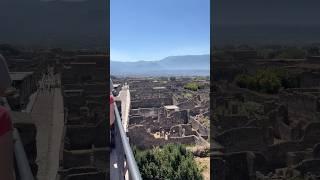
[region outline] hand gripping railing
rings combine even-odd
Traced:
[[[128,139],[124,130],[119,112],[115,103],[114,102],[115,110],[115,141],[116,149],[118,160],[120,175],[121,179],[124,179],[125,175],[124,171],[125,167],[124,163],[126,162],[126,167],[128,167],[129,171],[130,180],[142,180],[140,172],[135,160],[132,150],[128,141]]]
[[[17,129],[14,129],[13,133],[14,143],[14,152],[16,164],[16,170],[18,178],[16,179],[21,180],[34,180],[34,178],[30,167],[29,162],[26,155],[19,133]]]

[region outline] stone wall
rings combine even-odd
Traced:
[[[300,86],[303,87],[309,88],[314,87],[320,87],[320,73],[318,72],[304,72],[299,75],[300,81]]]
[[[178,124],[187,124],[189,121],[189,114],[188,110],[183,110],[181,111],[174,112],[169,116],[171,117],[169,117],[172,122]]]
[[[158,108],[162,106],[168,105],[172,105],[173,103],[173,102],[172,98],[164,98],[160,97],[162,98],[155,98],[140,100],[133,100],[131,103],[131,108],[135,109],[140,108],[150,108],[154,107]]]
[[[287,163],[287,152],[292,152],[301,151],[305,149],[305,147],[301,146],[302,145],[298,142],[288,141],[289,142],[285,142],[269,146],[266,150],[265,152],[266,158],[270,165],[271,166],[275,168],[285,167]]]
[[[193,129],[198,132],[200,136],[206,139],[207,137],[208,139],[208,137],[210,133],[210,131],[209,133],[210,129],[203,126],[199,121],[195,120],[191,120],[191,124],[192,128]]]
[[[106,128],[103,122],[99,124],[94,126],[90,125],[68,125],[67,127],[66,134],[66,138],[68,138],[67,144],[65,145],[67,149],[71,150],[78,149],[86,149],[91,148],[92,144],[98,147],[105,146],[106,144],[106,137],[107,131],[106,133]]]
[[[196,135],[195,131],[192,130],[192,128],[191,124],[182,124],[180,125],[172,126],[170,130],[170,137],[169,135],[170,139],[172,137],[180,137],[185,136]]]
[[[107,70],[107,66],[106,55],[82,55],[68,59],[69,62],[63,60],[62,77],[62,86],[64,91],[69,90],[77,90],[69,93],[64,93],[64,107],[67,113],[65,118],[66,120],[64,144],[62,156],[59,157],[61,161],[59,174],[61,175],[60,180],[101,180],[106,178],[106,172],[109,162],[107,158],[108,152],[106,148],[110,133],[107,130],[107,125],[106,120],[108,116],[106,110],[107,95],[108,95],[106,80],[108,81],[106,74]]]
[[[315,144],[319,142],[320,142],[320,122],[311,122],[313,123],[309,123],[305,128],[304,131],[304,135],[302,139],[302,140],[306,145],[306,143],[311,144]]]
[[[147,149],[151,148],[155,146],[163,146],[170,143],[174,144],[178,143],[181,144],[185,144],[192,145],[197,144],[199,140],[198,139],[195,135],[186,136],[182,137],[171,137],[166,140],[165,138],[155,138],[154,136],[147,132],[147,129],[143,126],[131,126],[133,127],[129,127],[128,134],[127,132],[129,138],[129,142],[134,145],[141,149]]]
[[[312,89],[291,89],[286,91],[282,91],[280,95],[280,100],[287,105],[289,114],[289,118],[299,119],[307,121],[318,121],[319,116],[318,105],[319,97],[315,96],[310,92],[318,92],[319,90],[316,91]]]
[[[89,172],[91,173],[86,173],[74,174],[66,176],[67,177],[62,180],[105,180],[106,176],[106,173],[104,172]]]
[[[226,151],[227,152],[248,151],[259,151],[264,150],[267,146],[269,140],[265,138],[267,138],[267,132],[266,132],[260,128],[250,127],[247,127],[243,128],[237,128],[228,130],[216,136],[216,141],[218,142],[225,147]]]
[[[192,109],[197,105],[196,102],[192,101],[193,100],[188,100],[188,101],[181,103],[177,105],[179,108],[179,109],[184,110],[188,109]]]
[[[73,112],[78,112],[80,107],[84,105],[85,104],[85,100],[83,96],[64,96],[63,98],[65,107],[67,107],[69,111],[75,113]]]
[[[298,164],[304,160],[305,159],[312,159],[313,157],[313,155],[311,151],[299,151],[295,152],[288,152],[287,155],[287,166],[289,167],[293,167],[293,166]]]
[[[218,117],[219,121],[216,122],[215,125],[216,126],[221,128],[222,129],[226,130],[234,128],[237,128],[245,126],[248,122],[249,120],[247,116],[241,115],[224,115],[226,116],[219,115]]]
[[[109,164],[105,162],[109,162],[109,152],[110,152],[108,148],[94,148],[93,151],[94,162],[93,162],[96,168],[97,166],[100,169],[105,169],[109,168]]]
[[[60,178],[60,180],[65,180],[66,177],[71,175],[78,174],[89,173],[98,171],[97,170],[97,168],[93,167],[75,167],[73,168],[60,170],[59,172]]]
[[[308,174],[306,173],[317,174],[320,172],[320,159],[307,159],[309,160],[304,160],[295,167],[295,169],[299,170],[302,174],[303,175]]]
[[[227,154],[225,158],[226,160],[226,165],[225,163],[226,169],[226,180],[254,180],[255,178],[255,172],[260,170],[260,171],[264,169],[266,162],[265,158],[261,154],[252,152],[236,152],[238,153],[233,153]]]
[[[143,116],[137,115],[139,116],[135,115],[133,116],[129,116],[129,125],[132,125],[141,124],[144,119]]]
[[[278,122],[276,127],[278,127],[278,132],[280,136],[280,137],[282,140],[286,140],[289,141],[293,139],[292,136],[292,132],[291,134],[292,129],[290,128],[291,127],[282,122]]]
[[[158,108],[139,108],[139,115],[144,116],[142,117],[158,116]]]
[[[92,152],[91,150],[71,150],[73,151],[64,150],[63,153],[63,167],[67,169],[69,168],[76,167],[87,166],[91,164],[91,160]]]
[[[97,68],[95,63],[82,63],[84,64],[78,63],[73,63],[75,64],[70,64],[69,67],[62,68],[62,78],[61,80],[63,84],[67,83],[71,83],[71,82],[75,83],[84,82],[88,82],[105,81],[106,79],[105,73],[106,71],[106,66],[105,68],[103,67]]]

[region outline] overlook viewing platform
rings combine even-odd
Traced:
[[[118,96],[115,97],[115,100],[121,102],[121,115],[118,109],[116,103],[114,103],[115,109],[114,116],[115,114],[115,131],[114,135],[115,141],[115,148],[111,149],[110,156],[110,179],[114,179],[138,180],[142,179],[137,165],[131,148],[126,133],[128,129],[128,124],[130,108],[130,94],[129,87],[126,83],[120,92]]]

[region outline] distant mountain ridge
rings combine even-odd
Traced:
[[[170,56],[158,61],[147,61],[127,62],[111,61],[110,66],[110,70],[112,75],[123,75],[121,76],[131,75],[144,76],[142,75],[151,76],[167,76],[171,75],[188,76],[193,76],[197,75],[201,76],[205,76],[210,74],[210,55],[186,55],[184,56]]]

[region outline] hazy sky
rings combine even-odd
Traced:
[[[209,0],[111,0],[110,14],[111,56],[111,60],[124,61],[151,60],[159,60],[168,56],[175,55],[186,55],[209,54],[210,44],[210,9]]]

